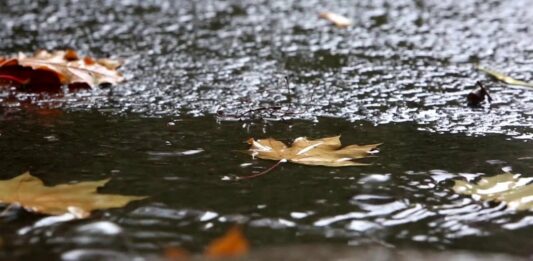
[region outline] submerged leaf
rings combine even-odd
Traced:
[[[84,218],[89,216],[91,211],[99,209],[104,209],[122,207],[132,201],[147,198],[143,196],[133,196],[113,195],[97,194],[97,188],[104,186],[110,179],[101,180],[97,181],[81,182],[73,184],[62,184],[50,187],[45,185],[39,178],[33,176],[27,172],[12,179],[0,181],[0,203],[18,204],[30,211],[51,215],[61,215],[67,213],[72,213],[78,218]]]
[[[222,236],[211,241],[203,253],[204,258],[197,255],[195,256],[185,249],[181,247],[173,246],[165,248],[164,255],[166,261],[205,260],[224,258],[238,258],[248,253],[249,249],[249,243],[242,231],[240,226],[237,225],[232,227]]]
[[[378,147],[381,144],[357,145],[352,145],[341,148],[340,136],[336,136],[313,140],[309,140],[303,136],[295,139],[291,147],[288,147],[283,143],[272,138],[255,140],[251,138],[248,142],[251,146],[248,151],[251,155],[262,159],[275,160],[279,161],[284,160],[299,164],[312,165],[317,165],[333,167],[352,166],[369,165],[362,163],[355,162],[352,160],[368,157],[370,152]]]
[[[339,14],[338,14],[331,12],[321,12],[319,15],[319,17],[327,20],[334,24],[336,26],[340,28],[346,28],[352,25],[352,21],[348,18]]]
[[[226,232],[226,234],[221,237],[216,239],[208,245],[205,252],[205,256],[212,258],[239,257],[247,253],[249,249],[249,245],[248,241],[243,234],[239,226],[234,226]]]
[[[533,87],[533,83],[530,83],[514,79],[504,74],[488,68],[477,65],[476,68],[484,72],[497,79],[498,80],[511,85],[515,85],[529,87]]]
[[[460,194],[471,195],[474,199],[479,200],[501,202],[507,204],[509,208],[517,210],[529,210],[533,209],[533,184],[529,184],[533,179],[533,178],[521,178],[519,174],[506,173],[494,176],[494,177],[483,178],[476,184],[469,183],[461,180],[456,180],[453,188],[455,192]]]
[[[124,77],[116,70],[121,64],[119,61],[104,59],[95,60],[89,57],[79,58],[76,52],[71,50],[50,52],[42,50],[36,53],[32,56],[28,56],[21,54],[13,58],[0,58],[0,79],[7,80],[26,86],[31,90],[46,91],[55,91],[59,90],[61,85],[67,85],[74,88],[93,88],[103,83],[114,84],[123,81]]]

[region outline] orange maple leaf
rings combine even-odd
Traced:
[[[16,57],[8,58],[0,58],[0,80],[13,82],[25,87],[25,90],[38,92],[43,91],[55,92],[60,91],[61,85],[66,85],[73,89],[81,89],[94,88],[99,85],[104,83],[115,84],[124,80],[124,76],[116,70],[121,64],[119,61],[108,59],[94,59],[90,57],[79,58],[78,54],[72,50],[50,52],[43,50],[37,52],[32,56],[28,56],[24,54],[20,54]]]
[[[226,234],[221,237],[216,239],[208,245],[204,253],[206,257],[213,258],[219,258],[238,257],[243,255],[247,253],[249,249],[249,243],[242,232],[240,226],[234,226],[226,232]]]

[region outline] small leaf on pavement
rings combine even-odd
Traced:
[[[16,57],[0,57],[0,80],[13,82],[26,87],[28,91],[59,91],[62,84],[74,88],[94,88],[102,83],[115,84],[124,80],[124,76],[116,70],[122,63],[118,61],[109,59],[100,59],[96,60],[90,57],[79,58],[77,53],[73,50],[48,52],[49,51],[41,50],[30,56],[21,53]]]
[[[524,81],[518,80],[515,79],[497,71],[484,67],[477,65],[476,68],[481,71],[482,71],[498,80],[510,85],[524,86],[527,87],[533,87],[533,83],[529,83]]]
[[[339,14],[338,14],[331,12],[321,12],[319,15],[319,17],[329,21],[339,28],[346,28],[352,25],[352,21],[348,18]]]

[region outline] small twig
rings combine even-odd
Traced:
[[[481,81],[477,81],[476,84],[478,87],[482,89],[488,98],[489,103],[493,102],[492,101],[492,99],[488,91],[485,87]]]
[[[286,162],[288,160],[283,159],[279,161],[278,162],[267,169],[259,173],[247,176],[245,176],[237,177],[236,180],[243,180],[255,178],[269,173],[270,172],[282,163]]]

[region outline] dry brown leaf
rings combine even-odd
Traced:
[[[27,56],[21,53],[17,57],[11,58],[0,58],[0,79],[12,81],[24,85],[45,90],[56,90],[62,85],[83,85],[92,88],[104,83],[111,84],[115,84],[124,80],[122,74],[116,70],[121,64],[119,61],[108,59],[101,59],[95,60],[89,57],[79,58],[76,52],[71,50],[50,52],[42,50],[37,52],[32,56]]]
[[[453,188],[456,193],[470,195],[477,200],[492,201],[505,203],[509,208],[517,210],[533,210],[533,184],[529,184],[533,181],[533,178],[526,178],[520,177],[520,174],[505,173],[491,177],[482,178],[477,184],[470,183],[460,180],[456,180]]]
[[[226,232],[226,234],[221,237],[216,239],[209,244],[204,253],[206,257],[213,258],[218,258],[239,257],[244,255],[248,252],[249,248],[249,243],[248,241],[242,232],[240,226],[234,226]]]
[[[267,139],[261,139],[257,140],[251,139],[248,142],[251,146],[248,151],[252,156],[264,159],[281,161],[284,160],[299,164],[312,165],[318,165],[331,167],[354,166],[369,165],[362,163],[355,162],[352,160],[364,158],[369,156],[369,152],[377,148],[381,144],[357,145],[351,145],[341,148],[340,136],[336,136],[313,140],[309,140],[303,136],[295,139],[291,147],[287,147],[284,143],[271,138]]]
[[[352,23],[351,19],[348,18],[339,14],[338,14],[331,12],[321,12],[319,15],[319,17],[327,20],[334,24],[336,26],[340,28],[346,28],[352,25]]]
[[[133,196],[113,195],[97,194],[97,188],[104,186],[110,179],[101,180],[97,181],[81,182],[73,184],[63,184],[50,187],[44,185],[42,181],[38,178],[33,176],[27,172],[12,179],[0,181],[0,203],[17,204],[30,211],[51,215],[61,215],[67,213],[71,213],[78,218],[87,218],[92,210],[114,208],[122,207],[132,201],[147,198],[143,196]]]

